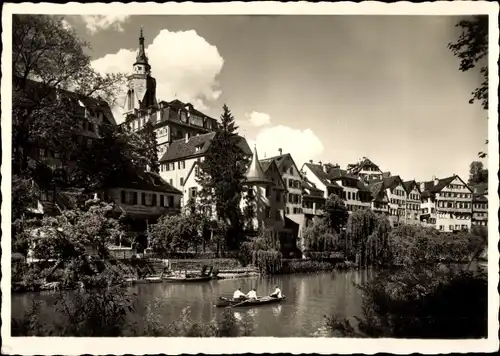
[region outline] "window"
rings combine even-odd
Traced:
[[[169,182],[170,185],[173,186],[173,179],[170,179]]]
[[[191,198],[195,198],[197,194],[197,188],[195,187],[191,188],[190,187],[189,196]]]
[[[270,207],[266,206],[265,209],[265,214],[266,218],[270,218],[271,216],[271,211]]]
[[[45,157],[46,155],[46,150],[42,148],[40,149],[39,150],[39,156],[41,157]]]
[[[292,176],[294,174],[293,171],[294,173],[293,167],[290,167],[289,172]]]
[[[270,197],[270,187],[268,186],[266,186],[265,191],[265,195],[266,197]]]
[[[182,176],[180,179],[180,186],[184,186],[184,179]]]
[[[198,165],[195,167],[195,176],[198,177],[200,173],[200,169]]]
[[[289,214],[289,207],[286,207],[285,210],[286,214]]]
[[[281,221],[281,215],[279,210],[276,210],[275,216],[275,220],[279,221],[280,219]]]
[[[281,193],[280,191],[276,191],[276,200],[277,202],[281,202]]]
[[[454,229],[453,225],[449,225],[449,230],[451,231],[455,230]]]

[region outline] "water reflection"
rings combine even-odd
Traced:
[[[147,315],[155,314],[163,324],[168,324],[178,319],[184,308],[189,307],[191,319],[198,321],[209,321],[218,316],[224,308],[216,308],[214,304],[219,296],[231,297],[236,288],[241,287],[244,292],[256,287],[258,295],[269,295],[277,284],[287,298],[279,304],[264,305],[256,307],[233,308],[234,317],[245,323],[251,323],[255,336],[309,336],[323,333],[324,315],[333,313],[348,317],[359,316],[361,311],[361,299],[360,292],[352,282],[362,283],[372,277],[373,271],[364,271],[342,271],[320,274],[279,276],[213,281],[206,283],[181,284],[169,283],[132,286],[129,290],[136,294],[136,314],[129,317],[140,325]],[[47,324],[53,319],[54,293],[38,293],[12,295],[12,315],[20,317],[35,298],[42,301]]]

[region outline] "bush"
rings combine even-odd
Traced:
[[[360,286],[363,296],[363,317],[358,319],[357,329],[345,319],[335,315],[326,317],[327,328],[348,336],[412,338],[443,338],[448,339],[471,338],[481,338],[487,336],[487,281],[485,276],[462,271],[458,272],[446,271],[433,272],[429,270],[423,270],[419,272],[403,270],[398,273],[383,273],[373,280]]]
[[[290,261],[284,261],[283,266],[280,272],[284,274],[291,273],[305,273],[316,272],[333,271],[335,268],[334,264],[327,262],[311,260],[292,260]]]

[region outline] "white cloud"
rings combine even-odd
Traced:
[[[193,30],[177,32],[170,32],[164,28],[145,50],[152,68],[152,76],[156,78],[157,86],[157,100],[171,101],[175,98],[185,102],[190,102],[197,108],[204,110],[209,102],[215,100],[220,96],[221,92],[217,78],[222,69],[224,62],[216,46],[210,44]],[[107,55],[92,62],[92,66],[100,73],[131,73],[133,64],[136,57],[137,49],[121,49],[116,53]],[[119,100],[120,105],[124,105],[124,100]],[[118,123],[124,119],[117,118]]]
[[[130,15],[116,14],[114,15],[82,15],[82,20],[86,23],[86,27],[89,32],[93,34],[100,30],[110,29],[108,28],[114,29],[118,31],[123,31],[122,23],[126,22],[129,19]]]
[[[245,115],[246,117],[252,125],[257,127],[269,125],[271,122],[271,117],[267,114],[254,111],[250,114],[246,113]]]
[[[64,29],[69,30],[73,29],[73,27],[67,20],[63,19],[62,18],[61,22]]]
[[[320,139],[314,133],[311,129],[300,130],[280,125],[262,129],[256,136],[255,140],[247,140],[251,148],[255,143],[260,159],[275,156],[279,154],[279,148],[282,149],[283,154],[290,153],[298,167],[300,169],[303,164],[311,159],[316,160],[323,151],[324,147]]]

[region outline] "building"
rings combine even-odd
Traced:
[[[435,178],[431,181],[420,183],[420,190],[422,191],[421,216],[421,220],[424,225],[432,226],[441,231],[453,231],[470,229],[472,222],[472,191],[464,181],[458,175],[453,176],[441,179]]]
[[[352,164],[348,164],[347,169],[347,173],[358,177],[362,180],[366,182],[375,181],[379,181],[383,179],[384,173],[380,170],[379,166],[374,163],[366,157],[362,157],[357,163]],[[390,172],[387,173],[390,175]],[[387,174],[384,175],[387,176]]]
[[[198,110],[190,103],[184,103],[177,99],[170,101],[158,101],[156,97],[156,80],[151,74],[151,67],[145,52],[142,28],[139,39],[139,50],[133,68],[133,72],[128,78],[128,89],[124,105],[125,111],[125,123],[132,131],[141,131],[148,121],[152,124],[156,133],[158,154],[159,158],[165,153],[167,148],[173,141],[207,133],[217,129],[217,121]]]
[[[488,186],[487,182],[482,184],[478,184],[472,187],[473,193],[473,205],[472,226],[488,226]]]
[[[390,177],[384,178],[379,182],[383,184],[381,189],[385,189],[388,203],[388,213],[389,221],[392,227],[397,227],[397,226],[406,222],[406,209],[407,193],[403,182],[399,176],[392,176]]]
[[[387,194],[387,190],[384,186],[383,181],[376,181],[368,184],[368,189],[370,190],[372,199],[371,204],[371,209],[376,213],[380,214],[389,215],[389,198]]]
[[[345,202],[349,214],[360,209],[369,209],[371,206],[371,193],[367,186],[357,177],[350,174],[345,170],[339,169],[341,168],[338,165],[327,167],[329,178],[343,188],[341,197]]]
[[[308,163],[303,164],[301,171],[302,175],[317,189],[323,192],[323,196],[326,200],[330,195],[334,194],[342,197],[343,188],[332,179],[328,172],[328,165],[323,165],[321,161],[314,165],[313,160]]]
[[[294,214],[301,214],[303,206],[302,201],[302,177],[299,170],[290,154],[282,154],[281,148],[279,151],[280,155],[260,160],[261,164],[265,171],[273,160],[276,164],[287,189],[287,193],[285,211],[285,215]]]
[[[173,141],[160,159],[160,176],[168,183],[183,193],[183,198],[181,204],[183,206],[201,189],[197,182],[196,173],[200,170],[199,165],[204,159],[212,141],[215,136],[215,132],[211,132],[204,134],[185,138]],[[243,137],[238,136],[234,139],[238,140],[238,145],[249,158],[253,156],[248,144]]]
[[[242,211],[247,211],[246,215],[249,222],[247,229],[249,233],[270,229],[280,241],[281,248],[285,251],[295,249],[295,244],[292,229],[286,226],[285,217],[286,195],[287,191],[279,169],[274,160],[267,161],[265,171],[259,161],[256,148],[254,148],[253,156],[245,176],[246,178],[244,182],[245,192],[241,202]]]
[[[419,186],[414,180],[403,182],[406,193],[406,197],[407,197],[406,201],[405,224],[420,224],[421,200],[421,194]]]

